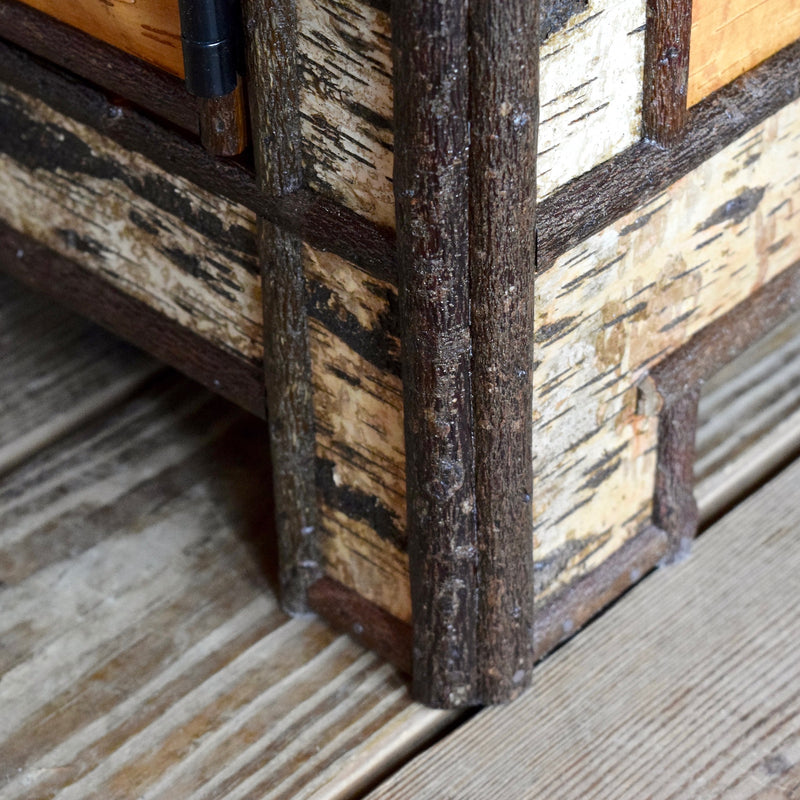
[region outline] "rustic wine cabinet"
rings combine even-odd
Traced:
[[[241,0],[241,109],[191,95],[183,85],[178,4],[87,0],[70,5],[0,0],[0,268],[107,326],[269,422],[284,607],[292,611],[315,610],[411,672],[417,697],[434,706],[458,706],[505,701],[526,688],[533,665],[652,567],[685,550],[697,526],[691,476],[697,404],[701,382],[796,307],[800,282],[800,13],[792,2],[718,4],[714,1],[640,0],[379,0]],[[243,94],[249,106],[249,148],[233,159],[214,155],[245,147]]]

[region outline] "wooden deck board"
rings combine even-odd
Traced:
[[[734,503],[800,449],[800,314],[794,314],[712,377],[703,388],[699,406],[695,469],[696,493],[701,520],[710,519]]]
[[[42,447],[128,395],[159,369],[157,363],[134,348],[47,300],[28,291],[7,277],[0,275],[0,474],[7,471]]]
[[[405,681],[391,667],[314,618],[289,619],[278,608],[273,591],[270,482],[264,424],[170,372],[116,410],[33,457],[0,481],[0,710],[0,795],[6,800],[120,798],[347,798],[374,781],[454,718],[412,703]]]
[[[513,705],[487,710],[432,747],[368,796],[370,800],[389,798],[522,798],[575,799],[676,798],[785,800],[800,797],[800,509],[800,462],[795,463],[701,536],[688,560],[652,574],[602,617],[545,662],[534,673],[533,688]]]

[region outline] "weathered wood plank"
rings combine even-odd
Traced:
[[[711,518],[733,503],[766,474],[777,468],[800,447],[800,315],[794,314],[714,375],[702,388],[696,443],[695,479],[697,483],[695,491],[702,520]]]
[[[45,299],[28,291],[7,277],[0,275],[0,379],[2,386],[0,397],[0,473],[5,473],[44,447],[125,398],[159,369],[159,365],[143,354]]]
[[[114,413],[36,457],[0,481],[0,578],[4,582],[0,679],[3,725],[0,734],[0,793],[6,798],[144,796],[310,799],[353,796],[454,719],[451,714],[431,711],[412,702],[407,686],[395,670],[313,618],[289,619],[279,610],[274,593],[274,537],[263,424],[186,381],[167,377]]]
[[[688,106],[693,105],[800,37],[800,7],[791,0],[692,0],[691,43],[689,57],[688,90]]]
[[[595,567],[650,520],[656,452],[658,399],[648,402],[646,373],[694,334],[800,258],[800,243],[796,234],[795,201],[800,180],[800,107],[795,101],[647,203],[557,259],[553,267],[537,277],[536,356],[534,416],[534,445],[537,488],[534,500],[537,599],[541,601],[553,591]]]
[[[796,798],[800,774],[800,704],[797,691],[800,674],[800,608],[797,603],[797,572],[800,567],[800,549],[795,533],[800,522],[796,488],[800,477],[800,464],[795,464],[700,537],[690,560],[650,576],[604,616],[534,671],[535,688],[511,706],[485,711],[427,750],[371,794],[369,799],[513,796],[519,798],[676,798],[681,797]]]
[[[184,73],[180,33],[180,20],[177,0],[96,0],[72,0],[66,3],[55,0],[22,0],[25,4],[91,35],[124,51],[151,63],[179,77],[183,77]]]

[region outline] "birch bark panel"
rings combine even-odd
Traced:
[[[298,1],[298,46],[301,74],[301,124],[306,174],[310,186],[381,225],[394,226],[393,167],[393,101],[390,22],[388,12],[357,0]],[[639,139],[644,55],[645,2],[641,0],[579,0],[565,4],[553,4],[544,26],[547,35],[540,49],[540,83],[541,115],[539,130],[538,195],[542,199],[573,178],[634,144]]]
[[[411,618],[406,548],[405,457],[402,388],[399,372],[399,341],[394,331],[397,319],[397,291],[394,286],[376,279],[336,255],[304,247],[304,256],[309,297],[310,336],[317,448],[317,484],[323,528],[323,557],[326,573],[405,622]]]
[[[800,103],[795,102],[765,121],[659,195],[557,259],[553,267],[537,277],[534,425],[535,475],[535,538],[539,599],[602,562],[648,519],[653,489],[659,398],[647,378],[647,370],[707,325],[800,258],[795,199],[800,188]]]
[[[538,137],[537,189],[539,199],[545,198],[565,183],[637,142],[640,138],[646,4],[643,0],[589,0],[568,5],[578,11],[543,42],[540,52],[540,117]]]
[[[392,227],[394,223],[393,169],[391,33],[388,13],[356,0],[301,0],[297,3],[298,25],[298,55],[301,75],[300,86],[301,130],[303,138],[304,164],[309,185],[381,225]]]
[[[687,104],[692,106],[800,37],[800,7],[792,0],[693,0]]]
[[[180,34],[180,18],[177,0],[68,0],[20,0],[28,5],[122,50],[157,66],[181,78],[185,75]]]
[[[263,323],[260,282],[255,247],[255,215],[251,210],[216,196],[177,176],[169,174],[139,154],[122,149],[92,129],[58,113],[40,101],[0,85],[0,108],[4,113],[4,124],[0,133],[0,217],[11,226],[106,279],[111,284],[214,343],[237,352],[254,361],[262,357],[261,335]]]

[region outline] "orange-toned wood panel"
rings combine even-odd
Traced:
[[[23,0],[24,3],[165,70],[180,77],[184,75],[180,34],[178,0]]]
[[[688,89],[688,106],[693,105],[800,37],[800,3],[796,0],[693,0]]]

